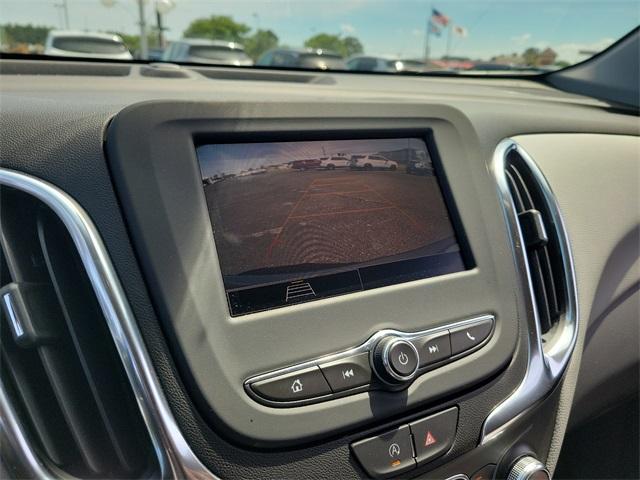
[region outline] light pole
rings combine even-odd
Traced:
[[[148,59],[149,53],[149,48],[147,32],[147,27],[145,11],[145,5],[149,0],[133,0],[137,3],[138,11],[138,20],[140,40],[140,50],[139,54],[141,59]],[[158,36],[160,47],[162,47],[164,43],[163,34],[164,27],[162,25],[162,15],[167,13],[175,6],[173,0],[154,0],[154,7],[159,31]],[[108,7],[113,7],[119,0],[100,0],[103,6]],[[66,0],[64,0],[64,4],[66,5]]]
[[[135,0],[137,4],[138,8],[138,22],[140,34],[140,58],[144,59],[148,59],[148,43],[146,23],[145,16],[145,4],[147,0]],[[117,4],[117,0],[100,0],[103,6],[110,8]]]
[[[175,6],[172,0],[155,0],[155,6],[156,16],[158,32],[158,44],[159,48],[164,48],[164,37],[163,33],[166,28],[163,25],[162,20],[162,16],[168,13]]]
[[[140,56],[143,60],[148,58],[148,43],[147,30],[145,16],[145,0],[137,0],[138,6],[139,19],[140,37]]]
[[[62,0],[58,3],[54,4],[54,5],[62,10],[63,19],[64,23],[64,28],[69,31],[69,18],[68,5],[67,0]]]

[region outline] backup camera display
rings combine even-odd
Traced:
[[[212,224],[216,246],[231,313],[237,315],[459,271],[465,268],[460,249],[426,144],[422,139],[385,139],[201,145],[197,149],[204,190]]]

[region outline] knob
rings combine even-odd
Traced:
[[[410,342],[398,337],[392,336],[384,338],[378,342],[373,352],[373,362],[374,370],[380,379],[389,384],[396,385],[409,381],[415,377],[419,363],[419,356],[416,347]]]
[[[507,480],[550,480],[551,476],[543,463],[531,456],[524,456],[519,459],[512,467],[507,477]]]

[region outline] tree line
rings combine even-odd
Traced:
[[[51,29],[51,27],[41,26],[36,26],[29,24],[25,25],[13,24],[6,24],[1,26],[0,27],[0,41],[3,45],[24,44],[36,45],[45,43],[48,33]]]
[[[234,21],[230,16],[212,16],[193,20],[182,34],[186,38],[200,38],[235,42],[243,45],[246,52],[252,59],[257,60],[264,52],[277,47],[284,47],[275,33],[269,29],[258,29],[254,31],[246,24]],[[0,41],[4,47],[14,48],[18,45],[44,45],[48,33],[53,27],[42,26],[11,24],[0,25]],[[364,52],[360,41],[355,36],[343,36],[339,34],[319,33],[307,39],[304,43],[304,47],[316,49],[324,49],[333,51],[345,57]],[[140,36],[111,31],[122,37],[125,44],[132,53],[138,51],[140,46]],[[148,32],[149,46],[154,49],[159,47],[157,27],[151,27]]]
[[[184,38],[203,38],[215,40],[221,40],[239,43],[243,45],[247,54],[256,61],[265,51],[281,46],[278,36],[271,30],[258,29],[253,32],[248,25],[234,21],[230,16],[213,16],[193,20],[184,33]],[[304,47],[316,49],[324,49],[333,51],[344,57],[348,57],[363,52],[363,47],[361,43],[356,37],[325,33],[319,33],[304,41]]]

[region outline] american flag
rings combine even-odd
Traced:
[[[450,21],[449,17],[448,17],[437,10],[436,9],[432,9],[432,15],[431,17],[432,21],[445,27],[447,26]]]
[[[428,25],[428,29],[429,33],[433,34],[439,37],[441,34],[441,28],[436,25],[431,21],[429,21]]]

